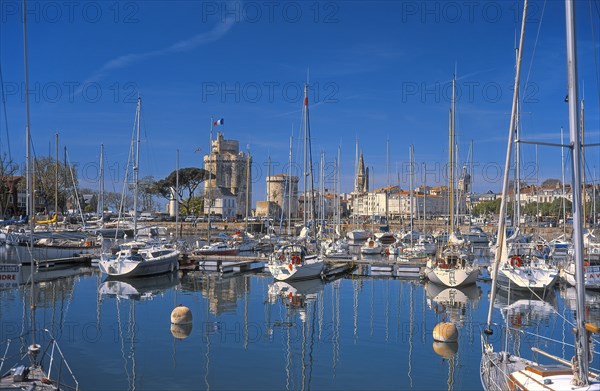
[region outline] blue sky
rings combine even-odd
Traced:
[[[180,151],[180,167],[199,166],[208,149],[210,118],[225,118],[225,126],[214,129],[250,148],[254,160],[254,201],[263,199],[267,157],[270,153],[277,174],[288,161],[289,136],[294,128],[294,155],[300,156],[301,88],[309,75],[313,157],[324,151],[328,162],[332,162],[340,144],[342,152],[342,191],[352,191],[356,138],[374,175],[375,186],[386,185],[386,139],[390,146],[390,178],[395,185],[399,173],[402,187],[409,187],[405,173],[410,144],[414,144],[416,164],[427,163],[427,185],[444,185],[446,176],[440,174],[448,159],[448,112],[450,104],[450,80],[456,67],[459,93],[456,128],[460,162],[466,161],[470,141],[474,141],[475,191],[500,190],[512,96],[515,37],[520,26],[521,1],[445,2],[342,1],[306,2],[230,2],[212,1],[32,2],[27,3],[31,116],[31,130],[37,155],[46,155],[57,131],[62,145],[67,147],[71,162],[78,162],[81,185],[94,188],[100,144],[104,143],[111,178],[107,178],[106,190],[119,189],[127,158],[138,92],[143,102],[141,174],[161,179],[175,169],[176,149]],[[533,1],[528,18],[522,80],[522,126],[523,138],[559,142],[561,126],[567,126],[564,7],[561,1]],[[3,153],[10,147],[14,160],[24,162],[24,88],[23,37],[20,1],[0,1],[0,55],[7,107],[1,110],[0,141]],[[598,81],[600,3],[577,1],[580,85],[585,89],[586,141],[598,143],[600,126]],[[539,178],[559,177],[561,172],[560,149],[539,147]],[[535,147],[525,146],[522,151],[526,181],[536,183]],[[600,170],[598,149],[587,151],[588,171]],[[424,175],[418,175],[417,184],[424,183]]]

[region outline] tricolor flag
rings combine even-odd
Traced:
[[[213,125],[215,126],[224,125],[224,120],[222,117],[220,120],[219,118],[216,122],[215,120]]]

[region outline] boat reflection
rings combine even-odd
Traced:
[[[278,281],[269,284],[267,292],[268,314],[267,322],[268,327],[267,331],[269,339],[275,338],[275,328],[281,328],[281,338],[285,345],[285,353],[284,357],[286,378],[285,390],[306,389],[311,389],[315,343],[321,336],[322,328],[322,316],[323,294],[325,283],[319,279],[286,282]],[[286,310],[282,314],[282,318],[271,322],[271,307],[275,306],[279,301]],[[334,373],[339,354],[337,350],[338,344],[334,325],[332,338],[333,358],[332,369]],[[337,281],[329,285],[334,285]]]
[[[428,306],[445,321],[451,322],[461,327],[466,321],[468,305],[473,305],[478,302],[482,295],[481,288],[476,284],[465,286],[451,288],[432,283],[428,281],[425,285]]]
[[[153,276],[125,279],[109,279],[100,284],[98,288],[98,293],[100,296],[115,297],[134,300],[143,300],[152,299],[153,297],[162,293],[166,290],[177,286],[179,282],[179,278],[177,272]]]
[[[586,317],[589,322],[599,324],[600,322],[600,291],[585,290],[585,301]],[[572,311],[576,311],[576,291],[575,287],[561,286],[560,295],[564,302],[567,309]]]
[[[203,298],[208,301],[208,309],[212,315],[221,315],[225,313],[236,313],[239,300],[247,297],[250,293],[251,286],[250,281],[250,275],[244,274],[231,277],[225,277],[218,274],[210,273],[205,273],[196,271],[188,273],[181,278],[181,292],[200,292]]]
[[[289,282],[279,281],[275,282],[269,285],[268,294],[269,303],[274,304],[278,298],[281,298],[282,304],[288,308],[301,310],[306,308],[307,303],[317,300],[319,293],[323,291],[325,283],[319,279],[314,279],[310,280]],[[306,319],[302,318],[303,322]]]
[[[552,290],[542,297],[534,293],[519,292],[513,291],[509,293],[502,290],[498,290],[494,307],[499,308],[502,313],[503,319],[508,320],[510,326],[518,328],[525,327],[536,326],[543,322],[548,322],[552,314],[556,311],[557,307],[556,296]]]

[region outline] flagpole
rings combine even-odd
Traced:
[[[208,219],[207,217],[208,227],[207,240],[210,245],[211,237],[211,208],[212,204],[211,199],[211,186],[212,178],[211,169],[213,165],[212,145],[213,129],[214,121],[212,116],[210,122],[209,155],[208,190],[205,199],[208,203]]]

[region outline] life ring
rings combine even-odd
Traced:
[[[518,327],[522,326],[522,316],[521,314],[517,314],[510,317],[510,320],[512,325]]]
[[[513,256],[510,258],[510,262],[511,266],[516,267],[521,267],[523,263],[522,264],[522,259],[518,256]]]
[[[294,264],[299,265],[301,264],[301,260],[300,256],[296,255],[295,255],[293,256],[292,256],[291,260],[292,262],[290,263]]]

